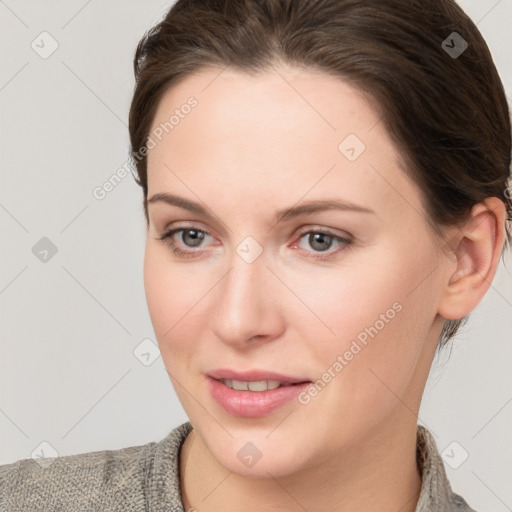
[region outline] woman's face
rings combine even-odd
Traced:
[[[399,166],[399,154],[367,98],[344,81],[316,71],[281,66],[252,76],[236,70],[204,69],[168,90],[159,104],[150,135],[148,162],[148,212],[150,221],[144,261],[145,290],[150,314],[165,365],[181,402],[202,443],[224,467],[236,473],[258,476],[285,475],[336,458],[417,420],[416,414],[443,320],[438,314],[445,264],[426,219],[419,190]],[[234,376],[243,381],[271,380],[304,382],[267,391],[233,390],[217,378],[230,376],[220,370],[251,374]],[[162,200],[151,200],[157,193],[179,197],[183,206]],[[319,208],[323,202],[338,203],[338,207]],[[159,238],[176,229],[165,241]]]

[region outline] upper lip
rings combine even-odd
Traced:
[[[310,382],[307,378],[295,377],[276,372],[264,370],[250,370],[242,372],[229,369],[217,369],[207,372],[209,376],[217,380],[226,379],[251,382],[258,381],[266,381],[271,380],[278,381],[282,383],[295,383]]]

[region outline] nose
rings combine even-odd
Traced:
[[[214,302],[210,326],[217,338],[225,343],[242,349],[257,342],[264,343],[275,339],[281,335],[284,329],[284,319],[279,300],[283,291],[278,289],[283,286],[267,266],[267,260],[264,252],[254,261],[248,262],[234,251],[229,270],[216,288],[216,294],[213,298]]]

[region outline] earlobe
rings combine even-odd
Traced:
[[[454,247],[448,258],[452,261],[452,265],[447,265],[447,282],[440,303],[439,314],[446,319],[458,319],[464,317],[474,310],[489,288],[495,275],[504,241],[506,210],[504,203],[496,197],[491,197],[473,207],[470,217],[451,240],[450,246]]]

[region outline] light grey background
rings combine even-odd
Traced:
[[[146,352],[156,343],[145,300],[142,271],[145,230],[140,189],[129,174],[102,201],[93,197],[93,190],[107,181],[128,159],[127,115],[134,83],[131,58],[141,34],[161,19],[171,1],[98,0],[48,1],[0,0],[0,154],[1,176],[0,199],[1,252],[0,271],[0,465],[53,449],[60,455],[120,448],[159,440],[187,418],[178,401],[156,348],[141,360],[157,358],[147,367],[134,353]],[[453,487],[478,510],[502,512],[512,510],[512,341],[512,259],[509,254],[507,268],[501,264],[493,285],[456,341],[448,361],[448,350],[434,364],[419,419],[432,430],[441,451],[445,450],[447,472]],[[465,0],[460,2],[487,39],[508,94],[512,98],[512,30],[512,0]],[[35,245],[45,236],[57,247],[57,253],[43,262],[32,252]],[[449,467],[459,465],[467,452],[469,456],[456,470]],[[53,43],[59,47],[46,57]]]

